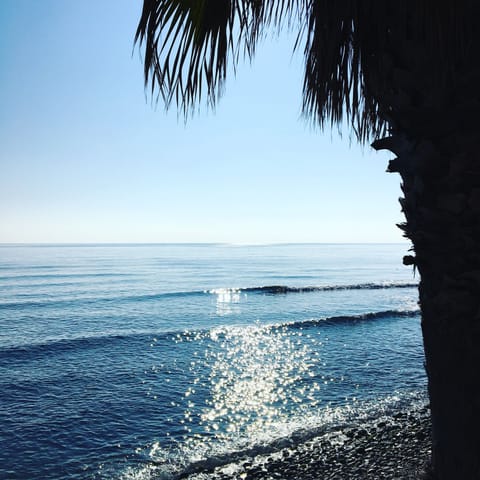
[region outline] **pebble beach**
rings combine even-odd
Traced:
[[[379,419],[353,427],[341,428],[305,442],[284,448],[272,454],[250,458],[246,457],[234,463],[215,468],[210,471],[199,471],[182,478],[190,480],[231,480],[236,479],[249,480],[297,479],[308,480],[353,480],[357,479],[380,480],[415,480],[423,478],[430,454],[430,422],[428,409],[425,407],[419,410],[397,413],[392,417]]]

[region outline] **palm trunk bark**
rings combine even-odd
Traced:
[[[462,106],[461,98],[465,93],[456,88],[433,105],[412,97],[405,103],[405,94],[389,100],[389,114],[392,127],[392,136],[374,142],[373,148],[392,150],[398,156],[389,163],[388,171],[401,173],[404,198],[399,199],[407,221],[400,226],[413,244],[414,255],[405,257],[403,263],[412,265],[419,271],[421,279],[419,293],[432,421],[432,441],[431,478],[438,480],[480,480],[480,160],[478,150],[478,121],[470,120],[479,113],[477,105]]]

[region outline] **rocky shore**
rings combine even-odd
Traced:
[[[213,479],[218,480],[272,480],[276,479],[315,480],[415,480],[421,478],[430,454],[430,425],[428,408],[418,410],[396,413],[391,417],[384,417],[354,426],[340,427],[328,433],[301,443],[281,449],[273,453],[251,457],[245,457],[233,463],[217,467],[211,471],[198,472],[187,477],[191,480]]]

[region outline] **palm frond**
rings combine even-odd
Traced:
[[[285,26],[298,29],[296,47],[304,41],[305,69],[303,89],[303,112],[322,125],[326,123],[341,124],[344,118],[351,121],[358,138],[365,141],[386,129],[390,116],[388,99],[402,86],[401,77],[417,72],[431,85],[454,81],[454,75],[461,65],[472,61],[472,51],[478,51],[473,42],[479,8],[477,0],[458,0],[454,2],[441,2],[434,0],[144,0],[143,9],[134,41],[145,47],[144,60],[145,83],[153,92],[158,90],[168,107],[173,100],[186,112],[206,96],[208,104],[214,104],[221,93],[227,72],[228,61],[235,67],[242,54],[252,59],[257,44],[270,26],[280,29]]]
[[[251,58],[255,51],[256,44],[266,25],[279,24],[299,10],[301,2],[290,0],[279,1],[245,0],[145,0],[142,13],[134,41],[145,45],[144,64],[145,81],[153,93],[157,87],[167,105],[173,100],[186,111],[200,100],[204,92],[210,104],[214,104],[221,91],[227,69],[227,58],[230,54],[234,67],[242,52]]]

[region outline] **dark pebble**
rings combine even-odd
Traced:
[[[318,480],[417,480],[430,455],[430,428],[429,413],[426,408],[420,411],[399,413],[394,416],[398,423],[393,425],[382,420],[378,424],[364,425],[344,431],[347,440],[341,445],[332,445],[326,438],[321,436],[305,443],[299,443],[287,450],[281,450],[281,458],[269,456],[258,458],[253,457],[241,463],[247,475],[240,477],[246,480]],[[220,467],[209,473],[203,472],[202,480],[206,478],[213,480],[232,480],[240,478],[237,473],[229,477]],[[196,480],[195,475],[191,475],[188,480]]]

